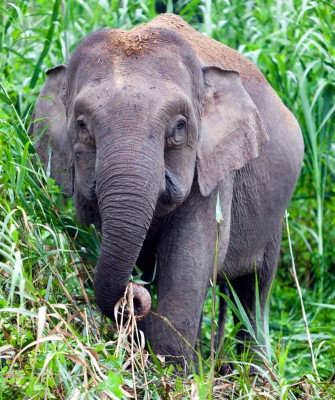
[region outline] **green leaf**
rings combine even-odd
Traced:
[[[0,100],[8,105],[12,105],[12,102],[10,98],[5,95],[1,93],[0,94]]]
[[[122,385],[123,381],[122,377],[118,374],[115,373],[111,370],[109,370],[108,373],[107,384],[107,388],[110,392],[116,396],[121,399],[123,395],[123,393],[120,387]]]
[[[46,38],[43,50],[36,64],[32,77],[30,84],[30,88],[34,88],[36,84],[41,68],[42,63],[44,59],[47,55],[49,51],[52,41],[52,39],[54,35],[55,27],[58,16],[59,9],[61,4],[61,0],[55,0],[54,4],[53,11],[49,28]]]
[[[25,145],[21,160],[20,166],[19,169],[19,173],[17,177],[16,189],[16,193],[18,194],[23,191],[22,190],[23,185],[27,168],[27,157],[30,146],[30,144],[28,141]]]

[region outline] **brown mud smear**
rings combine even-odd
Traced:
[[[110,44],[115,52],[126,54],[124,55],[128,56],[135,56],[147,53],[152,46],[156,44],[157,30],[151,31],[148,29],[142,29],[145,27],[142,25],[139,27],[133,29],[129,31],[118,30],[114,29],[110,31]]]

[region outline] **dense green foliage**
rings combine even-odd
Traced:
[[[309,329],[305,330],[298,293],[291,274],[292,266],[287,230],[284,230],[282,255],[271,301],[270,330],[271,358],[264,355],[263,364],[267,372],[267,384],[257,385],[248,374],[248,363],[236,359],[234,374],[224,379],[215,379],[213,396],[232,398],[308,398],[334,398],[335,392],[331,383],[335,375],[335,306],[334,299],[335,275],[331,273],[335,262],[335,157],[334,123],[335,99],[335,8],[331,1],[285,0],[242,0],[234,3],[224,0],[159,1],[125,0],[19,0],[0,4],[1,22],[0,31],[1,69],[0,92],[0,355],[0,399],[43,398],[121,398],[128,393],[137,393],[138,398],[190,398],[197,391],[200,398],[211,397],[211,383],[207,347],[210,341],[210,297],[204,311],[204,360],[200,362],[200,373],[184,380],[154,357],[154,368],[146,368],[146,354],[135,350],[127,340],[125,332],[118,332],[101,317],[94,303],[92,287],[92,275],[99,248],[99,238],[92,226],[86,230],[75,223],[72,200],[64,200],[57,187],[41,168],[28,134],[32,108],[44,80],[44,71],[48,68],[67,61],[69,54],[81,38],[93,30],[105,27],[128,29],[155,16],[158,10],[178,13],[195,28],[240,51],[257,64],[284,102],[295,114],[303,131],[306,151],[303,169],[294,197],[288,210],[293,252]],[[224,353],[233,358],[236,331],[230,319]],[[306,332],[310,332],[313,345],[309,348]],[[247,324],[243,310],[237,310],[242,321]],[[316,360],[316,368],[311,364],[311,350]]]

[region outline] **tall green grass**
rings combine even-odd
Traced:
[[[282,399],[309,398],[335,398],[333,386],[335,354],[334,304],[335,222],[334,182],[335,166],[334,150],[335,72],[335,8],[333,2],[298,0],[287,1],[253,0],[231,2],[224,0],[161,1],[125,0],[70,0],[36,1],[20,0],[0,3],[2,18],[0,29],[1,71],[0,94],[0,275],[0,399],[27,398],[123,398],[127,392],[138,398],[223,398],[278,398]],[[295,113],[304,134],[306,153],[301,177],[289,209],[292,247],[285,232],[278,275],[273,288],[270,320],[270,341],[271,357],[262,353],[261,360],[266,383],[248,373],[251,365],[246,353],[239,357],[235,356],[236,331],[230,314],[221,360],[212,352],[215,362],[232,361],[232,372],[225,378],[213,377],[209,361],[212,324],[212,305],[210,300],[204,305],[203,352],[198,372],[185,379],[157,357],[151,369],[146,368],[148,354],[129,344],[126,337],[103,319],[95,306],[92,287],[92,276],[99,249],[99,238],[93,227],[85,230],[74,221],[73,201],[64,199],[55,184],[43,171],[27,133],[34,102],[44,81],[44,70],[66,61],[75,46],[88,32],[107,26],[128,29],[155,16],[157,9],[176,12],[200,31],[240,51],[257,64],[284,102]],[[294,280],[291,275],[290,248],[294,255],[310,339],[309,343]],[[256,341],[263,338],[252,331],[248,315],[237,303],[237,307],[231,304],[243,324]],[[316,369],[311,364],[311,350],[314,356]]]

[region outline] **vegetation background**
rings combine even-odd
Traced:
[[[190,0],[167,1],[142,0],[15,0],[11,2],[0,1],[0,67],[0,278],[0,399],[29,399],[170,398],[241,398],[300,399],[335,398],[335,276],[334,272],[335,256],[335,138],[334,134],[335,88],[335,5],[331,0]],[[211,333],[211,295],[204,309],[203,337],[203,354],[198,372],[185,377],[153,356],[153,364],[147,360],[147,353],[137,350],[124,331],[119,332],[100,315],[94,302],[92,287],[92,275],[99,248],[99,236],[92,227],[86,229],[75,223],[72,200],[65,200],[54,183],[41,168],[28,134],[32,109],[45,78],[45,70],[60,63],[65,63],[76,44],[89,32],[104,27],[128,29],[137,24],[148,21],[160,12],[174,12],[179,14],[196,29],[236,49],[255,62],[285,103],[295,114],[303,131],[306,151],[302,173],[285,221],[281,259],[272,293],[269,330],[271,354],[261,356],[266,379],[261,382],[248,374],[250,363],[234,355],[236,328],[229,317],[223,356],[233,361],[233,371],[228,377],[212,379],[212,370],[208,358]],[[296,270],[302,293],[301,302],[295,281],[291,252],[294,256]],[[247,315],[237,308],[242,323],[248,326]],[[306,313],[307,328],[303,319],[302,304]]]

